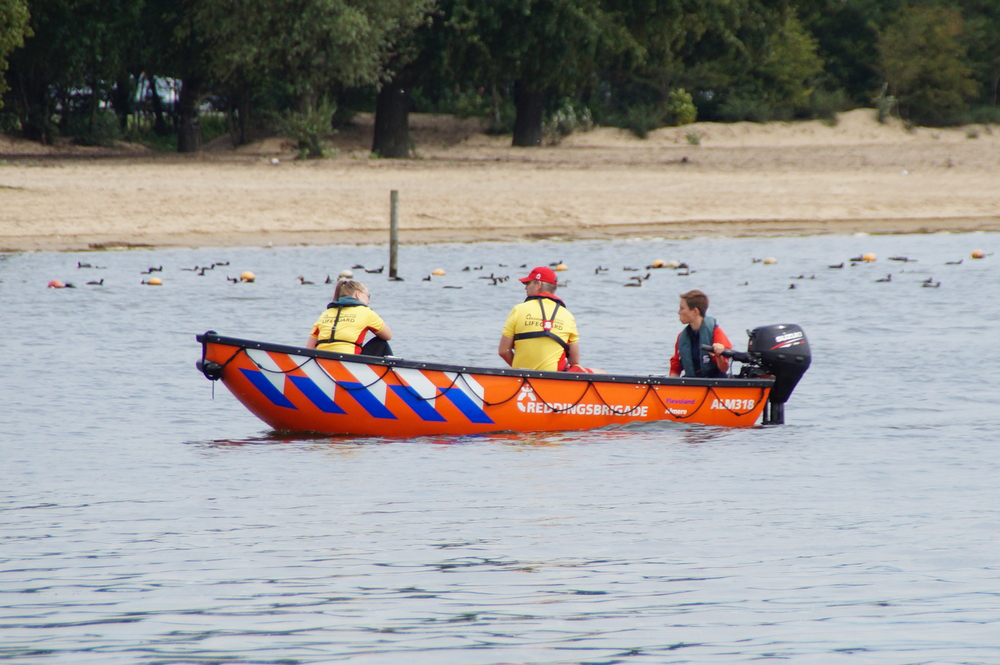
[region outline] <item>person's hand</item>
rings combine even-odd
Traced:
[[[724,345],[720,343],[715,343],[711,346],[713,346],[713,355],[718,355],[722,353],[725,349]]]

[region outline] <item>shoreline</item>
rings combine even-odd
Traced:
[[[410,116],[417,157],[408,161],[370,158],[371,119],[360,118],[352,127],[330,138],[337,155],[324,160],[298,161],[289,142],[273,138],[237,148],[218,140],[194,155],[153,154],[131,145],[116,149],[39,146],[0,135],[0,251],[73,251],[133,247],[194,247],[387,244],[390,190],[400,192],[399,237],[404,244],[565,239],[671,238],[930,233],[1000,232],[1000,132],[988,127],[913,130],[877,122],[869,109],[846,112],[833,127],[819,122],[719,125],[708,123],[656,130],[642,141],[619,129],[601,128],[564,137],[556,146],[512,149],[509,137],[485,135],[476,121],[440,116]]]
[[[633,238],[682,240],[696,238],[786,237],[838,235],[894,235],[948,233],[1000,233],[1000,217],[976,218],[958,218],[854,220],[704,220],[696,222],[657,222],[626,224],[610,227],[570,228],[532,227],[472,229],[399,229],[400,245],[421,245],[443,243],[509,242],[547,240],[565,241],[600,240],[619,240]],[[13,253],[43,251],[70,252],[89,252],[181,248],[273,247],[389,244],[389,229],[350,229],[339,231],[260,231],[252,233],[216,233],[208,232],[142,235],[136,234],[94,234],[11,237],[0,238],[0,253]]]

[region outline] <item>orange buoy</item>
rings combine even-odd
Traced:
[[[980,249],[976,249],[971,253],[971,257],[974,259],[981,259],[985,257],[985,253],[984,250]]]
[[[763,264],[769,265],[773,265],[777,263],[777,259],[774,257],[767,257],[763,259]]]
[[[47,288],[64,288],[65,284],[59,280],[52,280],[48,283]]]
[[[437,276],[443,276],[447,273],[444,269],[440,268],[433,270],[431,274]]]
[[[564,271],[568,270],[568,266],[564,263],[560,263],[553,267],[554,272],[555,271]]]
[[[158,277],[152,277],[148,282],[149,285],[162,285],[162,279]]]
[[[657,259],[652,262],[651,266],[654,268],[662,268],[666,266],[666,262],[661,259]]]
[[[863,254],[862,258],[864,262],[875,262],[877,259],[877,255],[872,252]]]
[[[240,280],[244,282],[255,282],[255,274],[250,271],[244,271],[240,276]]]

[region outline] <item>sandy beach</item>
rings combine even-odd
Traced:
[[[128,145],[116,150],[64,146],[46,147],[0,136],[0,251],[95,249],[134,246],[242,246],[387,242],[390,190],[400,192],[400,238],[402,242],[478,241],[544,238],[678,237],[960,231],[1000,231],[1000,126],[908,130],[897,123],[879,125],[870,109],[843,114],[834,127],[820,122],[722,125],[707,123],[658,130],[643,141],[622,130],[603,128],[566,137],[558,145],[537,149],[510,148],[510,137],[483,135],[479,121],[420,115],[411,116],[418,157],[412,160],[370,159],[371,117],[359,116],[354,126],[331,139],[338,155],[324,160],[296,161],[293,146],[273,138],[235,149],[225,136],[196,155],[161,155]]]

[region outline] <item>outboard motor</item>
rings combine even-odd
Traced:
[[[769,399],[770,412],[765,411],[762,423],[767,424],[784,424],[784,405],[811,362],[810,346],[801,327],[795,324],[777,324],[746,331],[749,335],[748,354],[759,360],[764,371],[774,376],[775,380]]]

